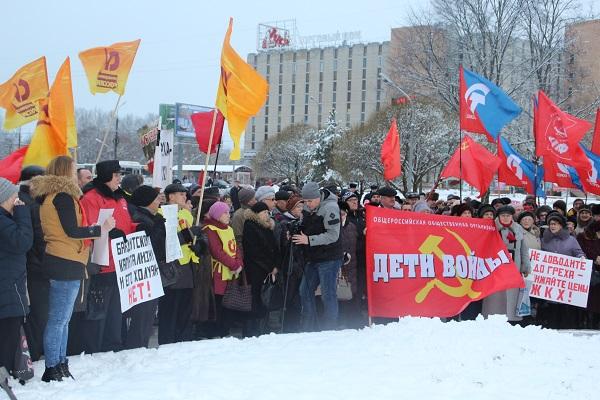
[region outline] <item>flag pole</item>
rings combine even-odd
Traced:
[[[221,143],[219,143],[216,154],[215,162],[213,172],[213,178],[216,179],[216,173],[219,156],[220,153]],[[209,151],[210,153],[210,149],[209,147]]]
[[[201,190],[198,208],[196,218],[195,225],[198,226],[200,222],[200,217],[204,195],[206,179],[208,173],[208,169],[210,156],[210,151],[212,144],[214,134],[217,112],[217,108],[213,112],[213,116],[212,120],[210,133],[208,145],[208,154],[206,155],[204,172],[202,179],[201,186]],[[195,238],[194,241],[195,244]]]
[[[462,203],[462,183],[463,185],[462,176],[462,128],[459,128],[459,179],[459,191],[460,203]]]
[[[112,114],[110,121],[105,131],[101,146],[98,152],[98,154],[95,163],[96,165],[99,162],[104,148],[106,145],[106,141],[110,130],[116,117],[116,115],[118,108],[122,95],[119,95],[113,111]],[[93,168],[95,173],[95,165]]]

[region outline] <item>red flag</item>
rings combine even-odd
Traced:
[[[596,154],[600,154],[600,108],[597,109],[597,110],[593,135],[592,143],[591,147],[591,151]]]
[[[390,128],[381,148],[381,161],[384,167],[384,180],[393,180],[401,175],[400,144],[396,121],[394,117],[391,122]]]
[[[9,155],[0,161],[0,176],[7,179],[16,184],[19,180],[21,172],[23,160],[28,149],[28,146],[24,146]]]
[[[512,186],[519,187],[525,187],[526,185],[515,173],[515,171],[510,168],[511,163],[508,159],[502,148],[501,143],[498,143],[497,146],[498,152],[498,156],[501,161],[498,171],[498,181]]]
[[[572,179],[571,175],[568,170],[568,165],[562,163],[556,159],[551,156],[544,156],[544,181],[556,183],[559,187],[564,188],[577,188]]]
[[[492,220],[453,217],[420,213],[409,213],[375,207],[367,207],[366,263],[367,267],[368,311],[370,316],[396,318],[400,316],[449,317],[459,314],[470,302],[479,300],[496,292],[512,288],[524,288],[524,282]]]
[[[467,101],[466,92],[466,84],[464,78],[464,71],[461,64],[459,71],[459,105],[460,125],[460,129],[474,133],[488,134],[486,130],[477,116],[473,110],[472,112]]]
[[[471,185],[479,190],[479,197],[481,197],[488,189],[501,162],[500,158],[495,155],[479,144],[467,135],[463,140],[440,175],[440,179],[444,179],[450,177],[461,178]]]
[[[558,162],[568,165],[586,168],[587,160],[583,151],[578,145],[587,131],[591,128],[591,124],[587,121],[575,117],[563,111],[550,100],[541,89],[538,93],[538,106],[535,111],[535,137],[537,142],[536,151],[536,156],[550,156]]]
[[[192,114],[191,118],[194,128],[199,149],[203,153],[207,154],[213,117],[215,110],[213,110],[206,112],[200,112]],[[224,117],[220,110],[216,110],[217,113],[210,155],[216,153],[217,148],[221,141],[224,123]]]

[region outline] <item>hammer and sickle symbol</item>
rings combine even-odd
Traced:
[[[436,287],[445,294],[452,297],[462,297],[466,295],[473,299],[479,297],[481,293],[473,290],[472,287],[473,281],[465,278],[461,278],[457,276],[456,278],[461,285],[455,286],[449,285],[436,278],[432,279],[419,291],[415,297],[416,303],[422,303],[427,297],[433,288]],[[445,237],[429,235],[419,248],[419,252],[423,254],[433,254],[441,260],[445,254],[439,246]],[[471,250],[468,244],[458,234],[451,230],[444,229],[455,238],[463,248],[467,257],[471,255]]]

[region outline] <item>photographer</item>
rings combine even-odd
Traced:
[[[300,283],[302,278],[304,266],[304,258],[301,246],[294,246],[290,239],[293,235],[301,233],[302,228],[301,221],[304,203],[301,197],[297,195],[292,195],[288,200],[286,204],[286,211],[281,215],[281,219],[277,224],[275,228],[275,236],[279,250],[282,257],[281,269],[286,283],[286,308],[285,313],[282,317],[283,321],[283,332],[300,332],[300,321],[301,305],[299,293]]]
[[[340,214],[337,197],[326,189],[319,190],[319,186],[313,182],[309,182],[302,188],[302,196],[305,202],[306,209],[303,221],[303,228],[301,233],[292,236],[293,243],[297,245],[303,245],[307,262],[305,266],[304,273],[300,288],[300,292],[302,304],[302,323],[305,331],[315,330],[317,320],[315,298],[315,291],[320,283],[321,291],[321,298],[324,305],[324,320],[321,328],[332,329],[336,327],[338,315],[338,305],[336,292],[337,278],[342,263],[343,253],[341,241]]]

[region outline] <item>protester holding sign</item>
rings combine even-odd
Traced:
[[[135,190],[132,196],[132,203],[136,207],[132,216],[133,222],[137,223],[137,231],[145,231],[151,242],[154,254],[158,263],[164,263],[166,255],[165,244],[165,222],[163,217],[158,212],[160,205],[159,191],[150,186],[142,185]],[[142,347],[148,347],[148,343],[151,336],[155,313],[158,305],[158,299],[149,300],[135,305],[125,313],[126,317],[131,319],[125,342],[125,348],[130,349]]]
[[[112,255],[112,247],[109,242],[109,260],[108,265],[102,265],[98,274],[92,276],[83,331],[84,350],[88,353],[94,353],[104,351],[117,351],[122,349],[122,336],[121,332],[122,318],[120,306],[120,298],[115,271],[114,259]],[[136,225],[132,221],[128,210],[127,203],[118,189],[121,182],[121,167],[117,160],[100,161],[96,166],[97,177],[92,181],[93,189],[84,194],[81,203],[89,221],[96,223],[101,209],[114,209],[113,216],[117,224],[109,233],[110,240],[132,233],[136,230]]]
[[[178,209],[178,232],[181,249],[183,255],[178,261],[179,274],[176,281],[173,285],[164,288],[165,295],[160,298],[158,314],[159,321],[158,340],[159,344],[175,343],[180,341],[191,340],[191,326],[190,319],[192,311],[192,292],[194,285],[192,270],[192,264],[199,264],[199,258],[191,248],[193,237],[190,229],[194,224],[192,213],[186,209],[187,195],[187,189],[181,184],[174,183],[167,186],[164,191],[167,205],[176,205]],[[197,244],[204,244],[204,240],[199,239]]]
[[[571,236],[566,228],[566,219],[563,212],[557,212],[555,211],[548,214],[546,220],[548,227],[543,234],[541,244],[542,250],[549,252],[576,257],[585,257],[585,254],[581,248],[575,237]],[[549,303],[547,315],[548,319],[548,327],[556,329],[571,329],[576,327],[577,309],[570,305],[557,303]]]
[[[46,244],[43,267],[50,280],[48,320],[44,333],[45,370],[42,380],[46,382],[59,381],[63,378],[72,377],[69,371],[67,356],[68,328],[76,298],[82,281],[88,277],[86,268],[90,254],[91,239],[101,237],[101,230],[107,232],[114,228],[115,220],[109,216],[100,227],[89,223],[79,201],[81,191],[77,183],[77,173],[75,161],[67,156],[59,156],[51,161],[47,168],[47,175],[33,178],[30,185],[32,195],[41,202],[40,217]]]
[[[498,208],[497,213],[498,216],[495,221],[496,227],[500,235],[518,270],[522,275],[526,276],[530,273],[529,250],[524,239],[524,233],[522,228],[513,218],[515,211],[513,207],[507,205]],[[482,312],[485,317],[494,314],[505,314],[510,322],[519,321],[523,319],[517,315],[517,303],[519,292],[519,288],[509,288],[509,289],[492,294],[483,300]]]

